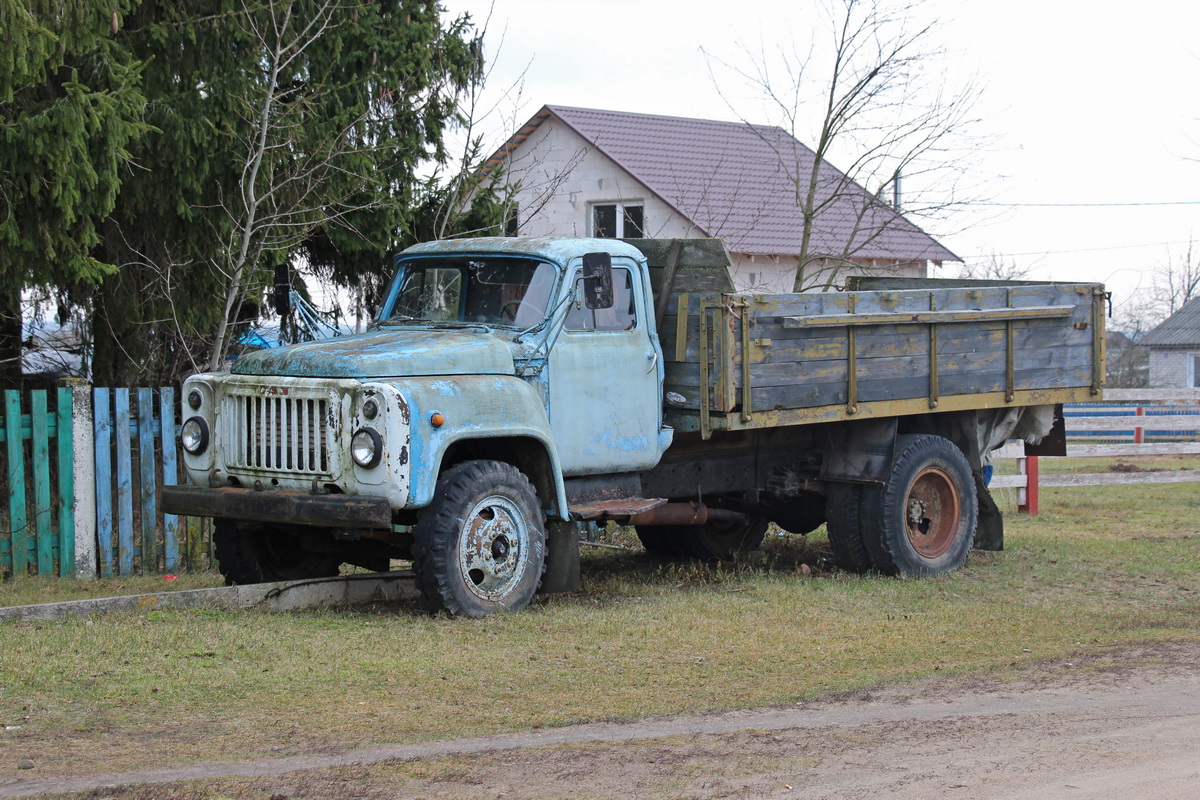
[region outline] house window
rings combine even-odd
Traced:
[[[1188,353],[1188,365],[1187,386],[1191,388],[1200,388],[1200,353]]]
[[[592,205],[592,235],[598,238],[644,238],[644,211],[641,204],[612,203]]]

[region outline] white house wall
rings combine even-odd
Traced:
[[[797,257],[789,255],[769,256],[732,253],[730,273],[736,290],[763,293],[789,293],[793,291]],[[856,275],[927,278],[927,262],[907,262],[899,264],[870,261],[832,268],[829,261],[820,260],[809,265],[808,271],[810,278],[805,283],[805,290],[817,291],[821,288],[820,284],[832,281],[832,286],[843,286],[847,277]]]
[[[517,147],[509,159],[507,179],[522,185],[515,198],[518,204],[519,236],[591,236],[589,222],[592,205],[606,203],[638,203],[643,206],[645,232],[651,238],[691,238],[700,235],[696,228],[617,165],[556,119],[550,118],[543,122],[531,136]]]

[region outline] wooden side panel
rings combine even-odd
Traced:
[[[702,354],[708,357],[707,381],[710,411],[754,412],[845,405],[850,416],[856,403],[927,398],[932,409],[946,396],[1001,392],[1011,397],[1015,392],[1090,387],[1094,382],[1096,358],[1093,296],[1101,287],[1084,284],[960,285],[948,288],[775,295],[681,295],[670,305],[662,329],[668,389],[684,397],[684,408],[698,409],[704,396],[705,372],[700,365]],[[700,307],[719,303],[726,320],[718,329],[725,342],[701,338]],[[742,315],[749,315],[743,332]]]

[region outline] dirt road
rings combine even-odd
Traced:
[[[455,741],[381,747],[338,755],[202,764],[130,774],[57,777],[40,775],[0,780],[0,797],[29,796],[45,792],[94,791],[89,797],[214,797],[201,785],[181,786],[179,780],[219,779],[219,797],[262,792],[275,798],[471,797],[480,798],[636,797],[641,798],[1032,798],[1200,798],[1200,644],[1179,644],[1043,665],[1014,682],[967,679],[932,680],[788,707],[588,725]]]

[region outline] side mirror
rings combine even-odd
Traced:
[[[584,287],[584,303],[588,309],[603,309],[612,308],[614,301],[611,255],[602,252],[584,254],[582,275]]]

